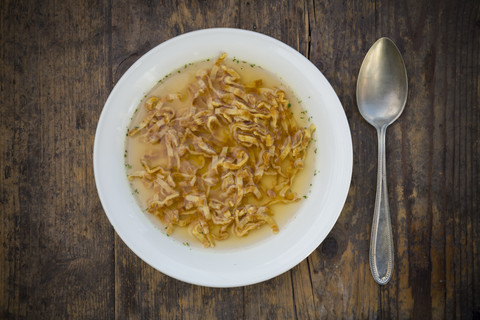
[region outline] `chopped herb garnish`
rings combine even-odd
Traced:
[[[176,72],[181,73],[181,71],[179,70]]]
[[[134,192],[138,194],[139,194],[138,189],[135,189]]]
[[[306,199],[308,198],[307,195],[302,196]]]
[[[207,59],[207,61],[210,61],[210,59]]]
[[[187,64],[185,64],[184,68],[187,68]]]
[[[255,67],[255,64],[250,64],[250,65],[252,68]]]
[[[291,108],[291,103],[288,103],[288,108]]]
[[[314,151],[315,155],[317,152],[317,147]]]

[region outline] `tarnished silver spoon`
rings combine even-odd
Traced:
[[[387,284],[391,277],[394,263],[393,239],[387,189],[385,147],[385,138],[386,128],[398,118],[404,110],[408,93],[408,87],[406,69],[401,55],[395,44],[388,38],[381,38],[375,42],[368,52],[361,66],[358,77],[356,94],[359,110],[366,121],[376,128],[378,137],[378,164],[376,197],[370,245],[370,268],[375,281],[380,284]]]

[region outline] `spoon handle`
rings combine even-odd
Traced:
[[[385,138],[387,125],[377,129],[378,141],[378,163],[377,184],[376,197],[370,245],[370,266],[373,277],[378,284],[387,284],[391,277],[394,263],[393,248],[393,239],[392,232],[388,199],[386,171]]]

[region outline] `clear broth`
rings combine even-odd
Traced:
[[[198,71],[211,68],[214,63],[214,58],[204,61],[187,64],[183,67],[172,72],[159,81],[145,96],[138,106],[132,118],[130,129],[142,121],[146,114],[144,102],[152,96],[163,96],[169,93],[179,92],[188,96],[187,89],[189,83],[193,82]],[[223,62],[234,70],[240,75],[242,83],[249,83],[258,79],[262,79],[264,87],[277,87],[284,91],[291,105],[291,109],[298,126],[310,126],[307,113],[303,109],[300,102],[288,86],[283,83],[282,79],[258,66],[243,61],[227,59]],[[301,205],[303,198],[308,197],[314,170],[314,155],[312,151],[315,147],[315,140],[313,139],[307,152],[303,170],[298,173],[291,188],[302,200],[289,204],[278,204],[271,206],[275,220],[281,232],[292,218]],[[250,246],[274,235],[270,227],[266,225],[259,229],[252,231],[245,237],[238,237],[231,232],[228,239],[215,242],[215,249],[227,249]],[[146,151],[152,152],[153,148],[161,148],[141,141],[138,135],[126,138],[126,162],[127,174],[144,169],[139,160]],[[148,188],[138,179],[133,179],[130,183],[132,192],[143,211],[148,207],[147,202],[153,195],[153,191]],[[170,236],[188,247],[204,247],[188,231],[188,227],[177,227]],[[157,228],[161,230],[166,236],[166,228],[157,217],[145,212]],[[180,114],[184,108],[189,108],[189,101],[179,100],[175,106]]]

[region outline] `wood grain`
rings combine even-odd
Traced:
[[[480,2],[475,0],[455,1],[376,0],[356,1],[312,0],[271,2],[249,1],[121,1],[103,0],[73,3],[22,1],[0,1],[0,240],[0,318],[5,319],[319,319],[409,319],[480,318],[480,220],[479,216],[480,182]],[[214,289],[187,284],[164,275],[146,264],[131,252],[114,232],[103,211],[96,192],[92,164],[92,152],[96,124],[103,105],[113,86],[134,62],[157,44],[184,32],[211,27],[235,27],[264,33],[288,44],[310,59],[330,82],[341,100],[351,129],[354,155],[352,182],[345,206],[334,228],[322,244],[305,260],[288,272],[260,284],[230,289]],[[355,86],[359,67],[370,46],[381,36],[390,36],[403,54],[409,78],[409,97],[404,113],[387,131],[387,170],[395,247],[394,275],[388,285],[380,287],[371,278],[368,259],[370,232],[376,187],[377,151],[375,130],[361,118],[356,105]]]
[[[378,318],[381,310],[378,288],[370,274],[368,256],[371,222],[373,211],[376,183],[376,141],[375,130],[362,119],[357,109],[355,97],[356,78],[361,63],[369,47],[375,40],[375,2],[356,3],[315,1],[311,5],[310,23],[311,27],[311,47],[310,60],[314,63],[330,82],[338,95],[346,113],[352,133],[354,159],[352,180],[347,201],[337,223],[327,239],[309,258],[318,318],[346,318],[351,317]]]
[[[103,17],[107,9],[101,4],[80,4],[72,8],[65,4],[49,2],[16,2],[2,2],[2,115],[1,120],[2,140],[2,227],[1,294],[2,318],[41,318],[110,317],[113,312],[113,285],[112,251],[113,233],[97,199],[91,163],[95,125],[102,104],[110,89],[107,83],[108,49],[104,42],[106,32]]]
[[[382,298],[387,304],[390,316],[394,313],[397,317],[442,318],[460,317],[469,318],[478,315],[478,302],[480,298],[474,291],[473,275],[478,274],[474,267],[474,257],[478,256],[478,238],[472,237],[471,231],[479,228],[471,224],[476,214],[472,210],[470,199],[478,199],[478,164],[467,163],[466,159],[478,158],[478,153],[471,148],[478,143],[478,82],[479,50],[478,5],[473,2],[437,2],[432,5],[416,1],[407,1],[377,8],[379,18],[377,36],[384,34],[397,34],[396,42],[403,51],[412,53],[404,56],[409,76],[409,101],[401,122],[392,128],[393,139],[402,147],[390,173],[401,172],[401,176],[390,174],[395,182],[394,190],[399,190],[398,195],[391,195],[401,216],[397,217],[397,246],[402,252],[396,274],[399,284],[382,288]],[[400,22],[395,26],[391,24],[392,19]],[[472,198],[470,193],[476,189],[477,194]],[[469,50],[460,50],[468,43]]]

